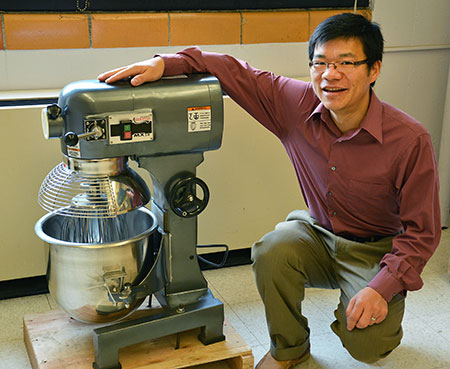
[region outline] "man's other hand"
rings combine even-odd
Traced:
[[[98,76],[98,80],[108,83],[112,83],[127,78],[132,77],[130,83],[134,86],[138,86],[146,82],[150,82],[158,80],[163,76],[165,66],[162,57],[154,57],[154,58],[111,70],[103,73]]]
[[[357,293],[350,301],[346,310],[347,322],[347,329],[350,331],[356,328],[362,329],[372,325],[381,323],[386,318],[388,311],[388,305],[385,299],[376,291],[370,287],[366,287]]]

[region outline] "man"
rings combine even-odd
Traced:
[[[335,312],[336,319],[331,326],[351,355],[359,361],[372,362],[388,355],[400,342],[402,335],[401,325],[406,291],[420,289],[423,283],[419,275],[439,243],[441,230],[439,209],[437,168],[430,137],[422,125],[411,117],[377,98],[371,88],[380,74],[383,49],[383,38],[379,27],[360,15],[340,14],[323,21],[313,33],[309,42],[311,83],[294,80],[256,69],[230,56],[203,52],[197,48],[190,48],[173,55],[165,55],[101,74],[99,79],[108,83],[132,76],[131,84],[137,85],[169,75],[205,72],[215,75],[220,81],[225,92],[281,140],[293,164],[309,211],[294,211],[270,233],[252,246],[252,257],[257,286],[264,303],[271,342],[270,350],[256,367],[260,369],[291,368],[309,357],[309,325],[301,310],[305,287],[337,288],[341,290],[340,302]]]

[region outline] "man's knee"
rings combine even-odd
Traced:
[[[352,346],[346,347],[347,350],[352,357],[357,360],[369,364],[374,363],[379,360],[386,357],[398,346],[400,342],[388,349],[378,346],[371,344],[367,345],[362,349],[360,346],[355,349],[354,350]]]
[[[354,359],[367,363],[372,363],[387,356],[400,344],[403,334],[401,322],[402,323],[404,308],[404,297],[400,295],[395,295],[388,305],[388,316],[379,324],[375,324],[362,329],[355,328],[349,332],[347,325],[346,311],[347,305],[341,301],[335,312],[336,320],[331,324],[331,328],[335,334],[339,337],[343,345]]]
[[[275,269],[282,268],[288,261],[293,259],[296,247],[298,247],[295,242],[285,235],[278,231],[274,231],[265,235],[260,241],[255,243],[252,248],[252,258],[254,269],[263,268],[266,273],[271,269]]]
[[[388,337],[381,335],[378,329],[372,329],[372,327],[377,328],[375,325],[361,330],[356,328],[352,331],[340,337],[343,345],[354,359],[368,364],[373,363],[389,355],[400,343],[402,336],[402,329],[400,328],[397,334]]]

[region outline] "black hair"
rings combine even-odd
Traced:
[[[310,62],[313,58],[316,45],[320,45],[332,40],[340,38],[349,39],[354,38],[359,39],[363,47],[367,60],[368,69],[370,70],[374,63],[382,60],[383,53],[384,41],[379,25],[367,19],[362,15],[350,13],[342,13],[328,18],[318,25],[311,36],[309,42],[309,56]]]

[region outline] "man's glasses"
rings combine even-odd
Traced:
[[[363,64],[365,64],[369,61],[366,58],[365,60],[357,61],[339,61],[333,62],[313,61],[309,62],[309,65],[312,70],[316,72],[323,72],[326,70],[332,65],[335,69],[336,70],[340,72],[348,72],[352,70],[356,67]]]

